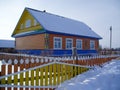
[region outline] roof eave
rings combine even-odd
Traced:
[[[73,34],[68,33],[58,32],[47,30],[46,29],[46,33],[54,34],[58,34],[70,36],[75,36],[87,38],[100,39],[102,39],[102,37],[98,36],[100,37],[96,37],[86,36]]]
[[[39,34],[45,33],[47,31],[43,30],[38,30],[40,31],[35,31],[26,33],[22,33],[14,35],[13,36],[14,38],[27,36]]]

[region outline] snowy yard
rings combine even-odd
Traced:
[[[72,80],[66,81],[62,84],[60,85],[59,86],[57,90],[120,90],[120,59],[118,60],[113,60],[110,62],[109,63],[105,63],[102,67],[101,69],[101,67],[97,67],[97,66],[93,69],[95,70],[91,70],[82,74],[77,76],[77,77],[70,79]]]

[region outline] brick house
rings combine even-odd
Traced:
[[[80,54],[90,54],[97,53],[97,52],[99,45],[99,39],[101,39],[101,37],[97,34],[88,26],[82,22],[71,19],[64,17],[52,14],[45,11],[41,11],[29,8],[25,8],[16,26],[12,35],[15,39],[15,47],[17,51],[22,52],[33,54],[40,54],[59,55],[71,55],[72,53],[72,48],[75,47],[77,48],[77,53]]]

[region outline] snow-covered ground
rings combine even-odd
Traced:
[[[95,70],[91,70],[82,74],[77,76],[78,77],[73,78],[70,80],[66,81],[57,88],[57,90],[120,90],[120,59],[118,60],[112,60],[111,62],[107,63],[104,64],[102,68],[101,67],[97,67],[97,66],[93,69]]]

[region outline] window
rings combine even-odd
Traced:
[[[37,22],[34,18],[34,26],[38,25],[37,24]]]
[[[69,38],[66,38],[66,49],[72,49],[73,45],[73,39]]]
[[[62,49],[62,38],[60,37],[54,37],[54,49]]]
[[[95,49],[95,41],[91,40],[90,41],[90,49],[93,49],[91,50]]]
[[[20,29],[23,29],[24,27],[23,23],[22,25],[21,23]]]
[[[31,20],[30,19],[26,21],[25,26],[27,28],[31,26]]]
[[[76,42],[76,48],[78,49],[82,49],[82,40],[81,39],[77,39]]]

